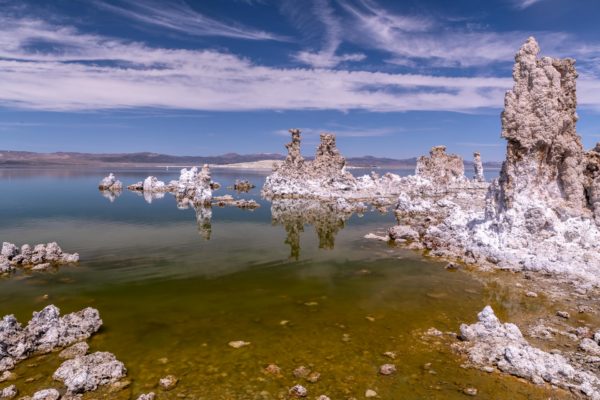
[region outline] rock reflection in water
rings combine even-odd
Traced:
[[[122,192],[121,191],[101,190],[100,191],[101,195],[112,203],[120,196]]]
[[[300,253],[300,235],[304,230],[304,224],[314,225],[319,241],[319,248],[324,249],[333,249],[335,244],[335,238],[338,232],[344,228],[346,222],[354,212],[348,210],[340,211],[335,203],[324,202],[305,199],[278,199],[273,201],[271,206],[272,224],[282,224],[287,232],[285,243],[290,246],[290,258],[298,260]]]
[[[212,230],[212,222],[211,224],[212,217],[212,207],[198,207],[195,209],[196,213],[197,227],[200,236],[209,241],[211,236]]]

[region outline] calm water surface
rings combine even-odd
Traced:
[[[364,235],[394,224],[394,216],[371,211],[346,218],[320,209],[304,212],[300,208],[273,221],[270,203],[260,199],[259,192],[265,175],[243,171],[214,172],[212,177],[223,185],[215,194],[256,199],[262,206],[253,212],[234,208],[212,208],[212,219],[197,222],[195,210],[179,210],[171,194],[148,203],[142,196],[126,191],[112,202],[97,191],[97,183],[108,171],[46,170],[0,170],[0,240],[19,244],[56,241],[67,251],[81,253],[79,266],[67,266],[53,272],[16,274],[0,281],[0,315],[14,313],[23,323],[46,304],[56,304],[66,313],[90,306],[99,309],[104,322],[102,330],[89,341],[93,350],[111,351],[127,365],[132,386],[116,394],[103,391],[85,397],[127,399],[154,389],[160,399],[286,399],[288,388],[299,382],[308,388],[311,400],[324,393],[334,399],[364,398],[366,389],[375,390],[381,399],[464,399],[463,388],[477,386],[480,398],[545,398],[565,395],[523,383],[513,378],[461,368],[462,360],[447,348],[420,339],[424,331],[433,326],[443,331],[457,331],[460,323],[473,321],[477,312],[490,302],[501,313],[511,306],[489,292],[467,272],[447,272],[440,263],[425,260],[418,254],[364,239]],[[50,376],[60,362],[55,354],[24,361],[17,367],[17,386],[23,395],[48,387],[61,387]],[[177,171],[119,171],[117,175],[126,185],[153,174],[166,181],[177,178]],[[318,383],[308,383],[291,375],[294,368],[303,365],[322,374]],[[243,176],[258,186],[242,196],[225,188]],[[157,386],[158,379],[169,373],[181,379],[174,391],[162,392]],[[399,371],[393,376],[378,376],[378,365],[393,362]],[[264,373],[264,367],[273,362],[283,369],[279,378]],[[237,339],[252,343],[236,350],[227,344]],[[389,351],[398,353],[394,361],[381,354]]]

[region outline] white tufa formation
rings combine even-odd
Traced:
[[[426,196],[432,194],[467,188],[481,191],[488,185],[470,181],[464,177],[464,166],[461,157],[445,154],[445,146],[433,147],[429,157],[420,157],[415,176],[403,177],[390,173],[380,176],[374,172],[357,178],[346,171],[346,161],[337,148],[334,135],[330,133],[322,133],[314,161],[305,161],[300,152],[300,130],[291,128],[292,142],[286,145],[288,155],[285,160],[266,180],[262,190],[263,197],[272,198],[294,198],[315,199],[329,201],[340,199],[352,202],[375,202],[381,204],[391,204],[395,198],[402,193],[408,192]]]
[[[99,190],[104,191],[108,191],[117,192],[122,190],[123,186],[121,181],[117,180],[114,174],[110,173],[109,175],[101,180],[99,184]]]
[[[444,185],[446,186],[453,183],[463,181],[466,179],[464,175],[464,164],[462,158],[456,155],[450,155],[446,154],[446,146],[434,146],[430,151],[430,157],[422,156],[418,158],[415,175],[428,180],[434,184],[440,186]]]
[[[44,244],[38,244],[33,247],[28,244],[24,244],[20,248],[13,243],[3,242],[0,252],[0,273],[12,272],[17,267],[30,268],[34,270],[42,270],[47,269],[53,266],[77,263],[79,260],[79,253],[72,254],[63,252],[59,245],[55,242]]]
[[[473,156],[474,175],[473,179],[478,182],[484,182],[485,180],[483,169],[483,165],[481,160],[481,156],[479,152],[475,152]]]
[[[490,306],[486,306],[478,315],[478,322],[471,325],[462,324],[460,328],[461,333],[460,337],[465,343],[461,346],[466,353],[472,366],[489,371],[489,368],[496,368],[505,373],[526,379],[537,384],[548,383],[569,390],[578,391],[593,399],[600,399],[600,379],[594,374],[577,365],[571,363],[562,355],[549,353],[530,345],[517,326],[511,323],[501,323]]]
[[[579,278],[587,284],[600,284],[600,231],[594,218],[600,214],[600,153],[595,149],[587,153],[583,151],[580,139],[575,130],[577,120],[574,60],[567,59],[538,58],[539,48],[534,38],[529,38],[516,55],[513,77],[515,82],[513,89],[507,92],[502,120],[502,136],[508,141],[506,158],[499,177],[490,187],[484,204],[474,201],[469,204],[446,202],[443,207],[433,204],[427,207],[428,218],[415,223],[415,211],[420,205],[399,201],[399,217],[419,230],[421,242],[435,255],[461,259],[467,262],[485,266],[496,266],[506,269],[526,269]]]

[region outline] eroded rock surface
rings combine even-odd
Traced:
[[[4,241],[0,253],[0,273],[13,271],[17,267],[29,268],[39,270],[48,268],[54,266],[77,263],[79,260],[79,253],[65,253],[56,242],[44,244],[36,244],[33,248],[28,244],[24,244],[19,249],[15,244]]]
[[[236,191],[245,193],[250,191],[252,189],[256,186],[247,180],[243,179],[241,180],[236,180],[233,187]]]
[[[398,206],[401,210],[400,223],[414,226],[420,233],[420,242],[435,255],[462,260],[482,266],[521,270],[525,269],[579,278],[585,284],[600,284],[600,231],[596,223],[596,185],[600,159],[597,149],[585,153],[574,126],[577,121],[575,87],[576,74],[573,59],[538,58],[539,48],[534,38],[529,38],[516,55],[513,76],[515,83],[513,89],[507,92],[502,120],[502,135],[507,141],[507,154],[499,178],[491,184],[484,202],[474,199],[469,203],[448,199],[442,203],[432,203],[413,197],[399,200]],[[423,211],[430,215],[423,219]]]
[[[356,180],[345,168],[346,161],[339,151],[336,146],[335,135],[328,133],[322,133],[320,137],[320,143],[317,149],[315,159],[307,162],[302,156],[300,150],[300,129],[289,129],[293,140],[285,147],[289,150],[285,161],[275,168],[273,174],[266,179],[262,192],[265,197],[287,198],[302,197],[309,198],[332,197],[331,192],[344,191],[351,191],[356,189]]]
[[[483,166],[480,153],[476,151],[473,155],[474,176],[473,179],[478,182],[484,182],[485,180],[483,169]]]
[[[115,175],[111,172],[109,175],[101,180],[99,184],[99,190],[104,191],[111,191],[115,192],[120,191],[122,190],[123,186],[122,182],[116,179]]]
[[[462,190],[476,190],[483,191],[488,187],[485,183],[472,181],[464,177],[464,166],[461,157],[446,154],[444,145],[432,148],[430,157],[421,157],[414,176],[403,177],[389,172],[381,176],[375,172],[356,178],[346,170],[346,161],[337,148],[334,134],[322,133],[314,161],[307,161],[300,155],[300,130],[291,129],[292,142],[287,145],[288,155],[285,161],[267,178],[262,191],[263,196],[270,198],[290,198],[315,199],[328,201],[343,199],[349,202],[367,202],[384,206],[391,205],[400,193],[412,193],[422,196],[438,193],[456,192]]]
[[[106,352],[96,352],[91,354],[77,357],[73,359],[63,362],[53,375],[53,378],[63,382],[70,393],[81,393],[96,390],[100,385],[104,385],[116,382],[125,376],[127,371],[123,363],[117,360],[113,354]]]
[[[457,155],[452,155],[446,154],[446,146],[436,146],[431,149],[429,157],[423,155],[417,159],[417,164],[415,174],[416,175],[428,180],[437,185],[448,185],[457,181],[461,181],[465,180],[464,171],[464,164],[462,158]]]
[[[503,372],[526,379],[534,383],[539,384],[546,382],[565,389],[574,390],[594,399],[600,398],[600,381],[596,375],[571,364],[566,358],[559,354],[552,354],[531,346],[516,325],[509,323],[501,323],[495,315],[491,307],[487,306],[478,315],[478,322],[471,325],[462,324],[460,328],[460,338],[465,341],[460,347],[467,355],[472,366],[487,371],[491,368],[496,368]]]
[[[61,398],[59,391],[55,389],[42,389],[44,390],[37,391],[31,398],[31,400],[57,400]]]
[[[165,193],[171,193],[175,195],[179,207],[182,208],[204,206],[206,207],[211,205],[212,195],[212,191],[221,186],[216,182],[212,181],[209,166],[206,164],[200,169],[193,167],[189,169],[183,168],[180,172],[179,180],[173,180],[166,184],[153,176],[149,176],[142,182],[138,182],[129,186],[128,189],[137,192],[142,192],[147,202],[151,203],[153,199],[164,197]]]
[[[0,372],[12,369],[17,362],[25,359],[32,355],[47,353],[56,348],[68,346],[74,343],[88,338],[99,329],[102,324],[98,311],[92,308],[88,308],[60,317],[60,310],[51,304],[39,312],[34,312],[31,321],[23,328],[13,315],[4,316],[0,324]]]

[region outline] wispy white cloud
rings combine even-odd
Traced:
[[[0,41],[0,102],[6,106],[50,110],[83,110],[149,107],[202,110],[234,110],[361,109],[377,111],[436,110],[467,111],[483,107],[501,107],[503,91],[510,85],[510,79],[441,77],[422,75],[319,69],[287,69],[262,66],[234,55],[215,51],[154,48],[140,43],[123,41],[98,35],[84,34],[71,27],[60,27],[32,19],[12,20],[0,20],[0,38],[12,38]],[[42,40],[53,43],[44,52],[31,45]]]
[[[513,0],[513,5],[517,8],[523,10],[521,9],[525,9],[533,5],[542,1],[543,0]]]
[[[389,54],[388,62],[409,67],[476,67],[487,66],[497,63],[510,63],[517,49],[532,32],[509,31],[505,32],[495,32],[485,30],[475,24],[466,24],[462,27],[454,25],[449,26],[441,21],[417,15],[399,15],[371,0],[357,0],[353,2],[338,2],[347,13],[350,19],[343,25],[349,27],[345,33],[345,40]],[[535,32],[536,36],[545,46],[546,53],[561,49],[561,44],[572,43],[568,35],[560,32]]]
[[[72,27],[54,25],[31,18],[13,18],[0,15],[0,104],[6,107],[68,111],[110,109],[155,108],[191,110],[291,110],[314,109],[387,111],[442,110],[473,112],[482,108],[502,108],[504,91],[512,85],[511,78],[477,77],[457,77],[325,69],[279,68],[261,65],[235,55],[211,50],[191,50],[150,47],[142,43],[121,40],[94,34],[85,34]],[[600,81],[591,74],[579,82],[579,105],[600,109],[600,100],[597,95],[600,88]],[[345,132],[349,135],[367,134],[365,130]]]
[[[328,0],[313,0],[312,11],[317,21],[322,25],[323,33],[323,41],[321,50],[317,51],[303,50],[294,54],[293,58],[298,61],[316,68],[331,68],[336,66],[341,63],[350,61],[357,62],[365,59],[366,55],[362,53],[349,53],[337,55],[338,48],[342,43],[343,28],[340,19],[335,13]],[[298,7],[304,7],[304,3],[293,3],[292,7],[289,2],[287,9],[293,8],[297,11],[304,12],[304,10],[299,11]]]
[[[138,22],[163,28],[180,33],[193,36],[216,36],[250,40],[271,40],[286,41],[290,39],[282,36],[241,25],[232,21],[223,21],[214,19],[195,10],[182,0],[173,0],[165,2],[121,0],[116,2],[111,2],[104,0],[97,0],[93,3],[100,8]]]

